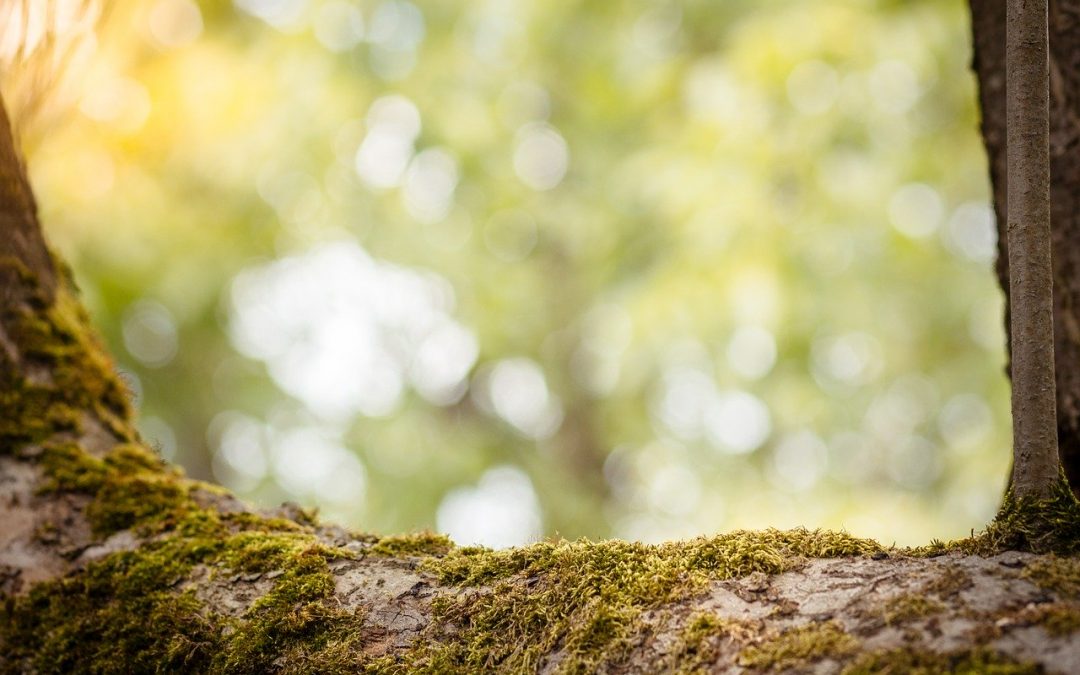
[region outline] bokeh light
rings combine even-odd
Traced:
[[[143,434],[195,477],[217,480],[260,505],[296,500],[359,528],[383,532],[435,527],[465,544],[514,545],[557,534],[655,541],[743,527],[832,527],[903,544],[967,534],[992,516],[1004,483],[1010,439],[1001,298],[992,273],[996,239],[977,115],[966,4],[959,0],[600,3],[362,0],[123,0],[115,2],[71,94],[26,139],[50,240],[72,261],[85,298],[140,399]],[[11,49],[0,31],[0,66]]]

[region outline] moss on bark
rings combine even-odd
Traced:
[[[78,432],[86,414],[92,415],[107,429],[120,439],[134,440],[130,396],[115,371],[114,366],[90,327],[85,310],[75,297],[69,270],[62,266],[67,282],[58,289],[52,302],[26,267],[15,258],[0,259],[0,277],[18,280],[21,287],[4,289],[8,297],[0,310],[0,323],[7,338],[18,350],[17,356],[0,349],[0,454],[10,453],[27,444],[41,442],[57,433]]]
[[[858,650],[859,641],[844,631],[841,625],[831,622],[813,623],[787,630],[748,648],[741,653],[738,660],[739,665],[767,672],[783,672],[828,658],[840,659],[852,654]]]
[[[1019,663],[1005,655],[986,649],[963,650],[949,653],[941,653],[915,649],[898,649],[870,653],[861,656],[842,670],[842,675],[938,675],[942,673],[950,673],[954,675],[1037,675],[1044,672],[1038,665],[1026,663]]]
[[[616,541],[543,542],[524,548],[497,551],[475,548],[457,548],[442,557],[429,559],[424,565],[443,583],[464,588],[481,586],[482,592],[466,592],[439,602],[434,607],[437,624],[459,627],[451,639],[431,642],[412,657],[414,664],[437,671],[471,671],[495,663],[512,672],[529,671],[540,665],[548,654],[561,653],[560,672],[593,672],[601,664],[617,664],[626,657],[644,612],[670,605],[702,592],[708,582],[739,577],[754,573],[777,574],[810,557],[867,556],[882,550],[878,543],[841,533],[800,530],[740,532],[661,545]]]

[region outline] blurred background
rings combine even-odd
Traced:
[[[89,307],[138,395],[145,437],[195,477],[220,482],[261,506],[294,500],[359,529],[385,533],[432,527],[462,542],[505,547],[552,535],[663,540],[738,528],[821,526],[906,545],[965,535],[992,517],[1005,482],[1010,441],[1000,294],[991,270],[996,245],[970,60],[969,23],[962,0],[686,0],[682,2],[534,0],[116,0],[106,23],[69,72],[67,110],[29,138],[32,175],[52,242],[73,265]]]

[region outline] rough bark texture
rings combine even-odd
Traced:
[[[1050,0],[1048,21],[1050,89],[1049,107],[1050,205],[1053,275],[1054,343],[1058,440],[1060,457],[1071,485],[1080,493],[1080,151],[1080,0]],[[1009,303],[1007,139],[1006,53],[1006,3],[1001,0],[971,0],[975,52],[974,67],[978,77],[982,120],[982,133],[988,155],[999,236],[997,274]]]
[[[51,295],[55,283],[53,267],[36,218],[36,205],[23,167],[4,104],[0,100],[0,235],[0,256],[22,260],[39,278],[44,289]],[[10,283],[5,283],[2,288],[10,288]]]
[[[1049,496],[1059,474],[1057,442],[1053,340],[1053,283],[1051,258],[1049,188],[1050,183],[1048,106],[1049,102],[1049,74],[1046,0],[1007,0],[1006,90],[1007,94],[1007,236],[1010,273],[1013,448],[1014,458],[1011,486],[1016,496]]]
[[[738,532],[657,546],[620,542],[545,542],[507,552],[455,547],[437,534],[377,537],[318,523],[297,507],[258,513],[216,487],[187,479],[163,462],[138,438],[126,392],[88,325],[68,276],[53,263],[37,226],[32,197],[13,142],[0,131],[0,589],[0,672],[320,672],[893,672],[1076,672],[1080,667],[1080,565],[1074,501],[1037,504],[1046,520],[1068,524],[1052,546],[1072,556],[1001,551],[1051,541],[1037,531],[1000,529],[956,543],[900,552],[840,533],[793,531]],[[1024,526],[1026,503],[1014,502],[1007,517]]]

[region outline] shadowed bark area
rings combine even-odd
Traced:
[[[1050,208],[1054,297],[1054,339],[1058,441],[1061,460],[1074,491],[1080,491],[1080,0],[1049,0],[1050,130]],[[978,77],[983,139],[987,150],[997,218],[999,252],[996,271],[1008,303],[1009,273],[1007,253],[1006,106],[1005,52],[1006,38],[1006,3],[1001,0],[971,0],[975,52],[974,67]]]
[[[0,100],[0,235],[0,257],[8,257],[22,261],[39,279],[42,289],[51,296],[55,283],[53,266],[43,239],[36,215],[36,205],[20,157],[6,109]],[[10,288],[11,283],[3,283],[2,289]]]

